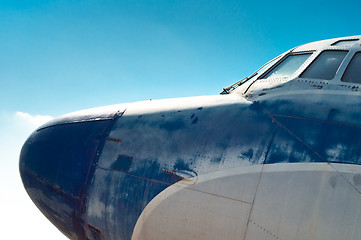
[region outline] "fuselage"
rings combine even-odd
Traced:
[[[57,118],[37,129],[24,144],[20,159],[20,170],[25,188],[36,205],[51,222],[70,239],[158,239],[244,239],[248,240],[277,239],[360,239],[361,205],[361,113],[360,109],[361,97],[359,87],[361,83],[361,43],[360,36],[320,41],[300,46],[281,55],[251,77],[227,88],[222,95],[146,101],[99,108],[77,112]]]

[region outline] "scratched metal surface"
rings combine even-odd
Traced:
[[[231,104],[217,105],[217,101],[212,99],[213,103],[198,101],[194,104],[184,109],[180,103],[175,104],[170,110],[157,109],[156,112],[145,114],[141,111],[132,112],[131,105],[115,125],[109,136],[112,139],[119,139],[119,142],[110,141],[105,144],[97,166],[88,204],[86,222],[93,226],[107,226],[101,231],[105,239],[129,239],[138,218],[147,203],[164,189],[179,180],[170,173],[185,170],[200,175],[214,171],[246,165],[259,164],[263,161],[275,126],[269,117],[248,101],[233,103],[233,97],[223,97],[223,102],[227,98],[231,100]],[[113,169],[114,163],[121,158],[132,159],[122,168]],[[169,107],[161,102],[159,105]],[[253,132],[247,131],[254,128]],[[149,104],[148,109],[153,105]],[[116,214],[113,209],[117,209]]]
[[[20,170],[25,188],[37,207],[41,210],[48,219],[52,222],[68,237],[74,239],[81,239],[85,237],[83,227],[83,210],[88,178],[92,173],[92,166],[96,158],[98,149],[102,146],[107,130],[112,124],[113,120],[104,120],[106,121],[87,122],[57,125],[41,129],[32,134],[22,148],[20,159]]]
[[[361,138],[360,84],[340,81],[343,73],[355,53],[361,50],[361,40],[340,45],[334,44],[341,40],[360,39],[360,35],[317,42],[294,48],[293,52],[313,51],[312,55],[292,77],[277,79],[258,79],[254,77],[227,95],[138,102],[78,112],[55,119],[41,127],[29,137],[22,150],[20,161],[20,170],[25,187],[33,201],[49,220],[71,239],[149,239],[258,239],[360,239],[361,235],[358,225],[361,219]],[[324,49],[349,50],[333,80],[309,79],[298,77]]]
[[[198,107],[201,102],[193,108],[163,111],[159,109],[148,114],[131,112],[131,106],[116,123],[109,136],[113,140],[106,143],[97,166],[88,204],[86,222],[92,226],[107,226],[101,231],[105,239],[129,239],[138,218],[148,203],[163,190],[179,179],[164,171],[175,172],[182,170],[193,171],[198,176],[213,172],[244,166],[262,164],[312,162],[327,162],[360,164],[360,118],[353,118],[352,113],[342,109],[349,103],[344,102],[328,106],[329,110],[322,104],[329,96],[323,93],[321,97],[314,97],[307,101],[303,101],[298,108],[297,103],[306,96],[299,96],[296,100],[284,98],[282,102],[269,100],[253,103],[245,101],[237,103]],[[228,198],[232,188],[231,181],[222,182],[226,192],[217,195]],[[114,164],[120,160],[126,162],[125,166],[114,168]],[[341,124],[343,118],[348,119],[347,124]],[[208,187],[199,189],[209,193]],[[358,99],[351,98],[351,103]]]

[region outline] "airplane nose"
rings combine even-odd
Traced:
[[[85,239],[84,216],[86,199],[89,183],[91,181],[97,160],[107,135],[112,127],[113,119],[109,120],[91,121],[49,125],[35,131],[27,140],[24,144],[20,156],[19,169],[25,189],[32,200],[45,216],[64,234],[71,239]]]

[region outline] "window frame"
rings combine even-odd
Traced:
[[[302,63],[298,69],[290,76],[289,77],[285,77],[273,78],[276,79],[289,79],[297,73],[306,63],[306,62],[310,60],[315,51],[313,50],[309,50],[311,51],[294,52],[290,52],[286,54],[280,59],[275,63],[261,75],[256,79],[259,80],[269,80],[271,79],[263,78],[266,76],[276,68],[288,58],[288,57],[296,55],[303,55],[310,54],[306,61]]]
[[[331,44],[331,46],[336,47],[342,47],[351,46],[346,43],[345,45],[337,45],[338,43],[343,42],[354,42],[355,45],[356,43],[357,42],[361,39],[355,38],[353,39],[342,39],[335,42]]]
[[[347,61],[347,57],[350,52],[350,50],[340,49],[322,49],[324,50],[320,51],[317,55],[298,76],[299,78],[304,79],[308,79],[326,81],[333,81],[338,75],[345,61],[346,59]],[[346,54],[338,66],[334,75],[332,79],[317,78],[301,77],[312,65],[314,63],[315,63],[324,52],[345,52]]]
[[[345,68],[339,80],[340,82],[348,84],[361,84],[361,82],[359,83],[356,82],[342,81],[343,78],[349,68],[350,65],[357,54],[361,54],[361,51],[358,51],[354,52],[352,56],[349,60],[346,67]]]

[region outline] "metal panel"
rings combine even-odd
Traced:
[[[73,239],[80,239],[84,238],[84,233],[83,218],[82,214],[85,194],[89,185],[87,185],[88,178],[92,175],[92,169],[108,132],[113,123],[113,119],[104,121],[87,122],[58,125],[41,129],[33,133],[27,140],[22,149],[20,159],[20,171],[24,185],[28,193],[34,202],[50,221],[60,229],[64,234]]]
[[[358,239],[361,235],[361,230],[358,226],[361,219],[361,195],[343,176],[327,163],[297,164],[283,164],[265,165],[263,170],[254,205],[251,213],[249,226],[247,230],[246,240],[281,239],[313,240],[334,239]],[[361,172],[361,166],[354,166],[360,174]]]
[[[138,218],[147,204],[156,196],[167,187],[184,178],[185,174],[179,173],[188,171],[188,175],[195,175],[199,176],[211,172],[230,169],[241,166],[263,163],[275,127],[270,118],[255,105],[242,101],[238,104],[220,105],[216,102],[210,107],[208,101],[204,107],[200,101],[196,107],[180,108],[175,107],[171,110],[162,109],[161,105],[150,106],[147,114],[140,110],[129,109],[117,122],[108,138],[119,139],[119,141],[107,141],[99,160],[90,194],[86,219],[87,223],[99,228],[103,225],[102,233],[106,239],[129,239]],[[210,194],[219,194],[222,198],[249,201],[253,194],[240,196],[238,191],[231,192],[223,191],[214,192],[215,188],[209,185],[198,185]],[[231,179],[235,180],[231,187],[241,182],[235,179],[225,176],[211,182],[217,186],[221,186],[223,182],[232,183]],[[123,166],[121,172],[115,167],[120,155],[131,161]],[[190,186],[195,183],[187,182]],[[116,208],[117,214],[112,213]],[[255,129],[251,132],[247,130]]]

